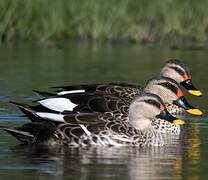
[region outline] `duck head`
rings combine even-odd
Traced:
[[[190,94],[197,96],[202,96],[202,92],[196,88],[193,84],[191,80],[191,77],[188,68],[185,66],[186,65],[179,60],[175,59],[171,59],[167,61],[163,66],[160,73],[160,76],[168,77],[175,80],[175,81],[181,85],[186,89],[187,89]]]
[[[189,103],[188,102],[184,96],[184,94],[178,83],[174,80],[170,78],[164,77],[160,77],[156,78],[153,78],[149,80],[145,88],[145,91],[148,92],[155,94],[156,94],[162,99],[165,104],[174,104],[184,109],[189,113],[195,115],[202,115],[202,111],[201,111],[193,106]]]
[[[129,108],[129,121],[135,128],[139,130],[143,130],[147,129],[152,128],[151,124],[151,120],[155,118],[158,118],[166,120],[171,123],[173,123],[177,125],[183,125],[184,123],[184,121],[173,116],[168,112],[161,98],[158,96],[154,94],[150,93],[143,93],[142,95],[135,98],[132,102]]]

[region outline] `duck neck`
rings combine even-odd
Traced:
[[[133,127],[137,129],[137,130],[144,131],[145,131],[151,128],[152,127],[151,124],[151,120],[142,116],[139,114],[135,113],[131,113],[130,115],[129,113],[129,121]]]

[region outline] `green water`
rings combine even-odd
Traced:
[[[205,112],[205,114],[202,118],[188,116],[189,129],[181,138],[174,141],[169,145],[161,148],[90,148],[68,149],[36,149],[26,146],[21,146],[14,138],[3,132],[0,132],[0,179],[8,180],[12,179],[78,179],[82,180],[89,179],[156,179],[204,179],[208,178],[208,174],[207,170],[208,164],[208,127],[207,123],[208,119],[207,112],[208,107],[207,102],[207,83],[208,51],[173,50],[157,47],[147,47],[143,48],[135,45],[122,45],[69,43],[63,42],[60,47],[49,47],[42,44],[34,43],[26,43],[4,44],[0,44],[0,125],[6,125],[13,126],[18,124],[22,124],[27,121],[16,108],[8,103],[10,100],[14,100],[24,102],[30,102],[36,99],[36,95],[32,93],[32,89],[41,90],[46,90],[50,86],[83,83],[110,82],[129,82],[145,84],[146,80],[158,74],[162,64],[166,59],[173,58],[183,59],[190,68],[193,81],[204,93],[203,97],[199,98],[186,95],[188,100]]]

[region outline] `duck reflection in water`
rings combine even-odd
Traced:
[[[138,179],[160,179],[164,178],[179,179],[183,179],[183,171],[188,171],[191,177],[193,177],[192,169],[198,169],[200,156],[200,148],[199,131],[197,126],[189,126],[190,132],[182,138],[182,143],[179,136],[172,138],[169,144],[164,147],[141,148],[129,147],[99,147],[77,148],[66,148],[62,147],[52,148],[33,146],[26,146],[20,145],[12,148],[15,154],[18,153],[18,156],[29,164],[35,166],[38,176],[52,176],[58,178],[93,179],[97,178],[102,179],[113,179],[117,178],[121,179],[129,179],[133,180]],[[196,175],[197,173],[193,176],[197,179]]]
[[[93,179],[97,178],[104,179],[108,177],[108,179],[113,179],[117,178],[122,179],[148,179],[164,177],[175,177],[176,174],[181,174],[181,167],[177,165],[181,165],[181,152],[180,143],[176,137],[174,144],[169,144],[168,146],[160,148],[156,147],[151,148],[117,147],[99,147],[77,148],[49,148],[25,146],[24,151],[22,150],[23,146],[18,146],[13,149],[15,153],[19,153],[19,157],[36,167],[38,175],[43,176],[41,175],[53,176],[59,178],[89,179]],[[177,168],[174,166],[178,166]]]

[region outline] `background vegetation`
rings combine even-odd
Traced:
[[[208,39],[208,0],[153,0],[79,0],[0,0],[0,35],[2,40],[25,39],[34,40],[56,39],[77,38],[95,40],[124,40],[144,43],[175,42],[195,42],[206,43]]]

